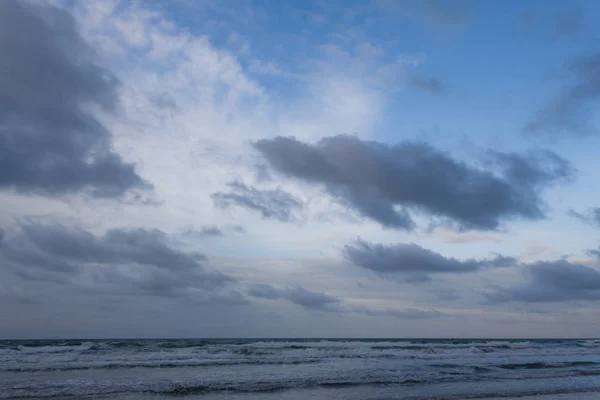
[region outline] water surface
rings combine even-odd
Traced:
[[[235,399],[406,399],[525,398],[544,394],[559,399],[583,399],[600,398],[600,340],[424,340],[418,339],[384,340],[299,339],[289,340],[179,340],[90,340],[0,341],[0,399],[50,398],[117,399],[164,399],[168,398]]]

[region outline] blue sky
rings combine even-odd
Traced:
[[[0,327],[7,337],[242,336],[441,336],[593,336],[599,327],[595,307],[600,298],[598,157],[597,106],[600,95],[600,57],[598,53],[597,2],[428,0],[319,1],[106,1],[52,0],[37,2],[11,0],[3,4],[5,18],[24,21],[9,26],[0,47],[8,62],[0,70],[0,136],[0,184],[0,297]]]
[[[375,68],[396,61],[402,57],[420,60],[417,73],[442,80],[444,96],[430,96],[420,93],[397,93],[389,98],[389,109],[379,123],[383,126],[377,137],[385,140],[437,127],[455,135],[516,137],[516,141],[522,141],[519,133],[532,108],[541,103],[562,85],[565,65],[569,59],[586,53],[596,45],[592,16],[599,10],[595,2],[532,1],[528,2],[393,2],[376,2],[244,2],[233,5],[226,2],[210,7],[209,3],[193,4],[183,12],[179,7],[171,6],[165,10],[182,28],[195,33],[210,35],[215,44],[236,49],[232,35],[247,43],[252,52],[239,56],[239,62],[247,68],[257,59],[295,77],[309,72],[313,62],[328,57],[328,52],[344,52]],[[274,94],[287,98],[303,85],[293,78],[260,74],[254,77]],[[340,57],[330,56],[332,66],[348,72],[371,74],[372,70],[351,67]],[[431,16],[435,7],[442,16]]]

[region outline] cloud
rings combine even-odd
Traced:
[[[324,309],[331,304],[340,302],[340,300],[332,296],[330,296],[324,293],[319,293],[308,290],[299,285],[294,285],[285,289],[285,298],[291,302],[302,306],[308,309]]]
[[[192,236],[203,237],[218,237],[223,236],[225,235],[222,229],[216,226],[204,226],[197,230],[189,230],[184,233],[184,235],[188,236],[188,235]]]
[[[255,284],[248,289],[248,294],[254,297],[259,298],[274,300],[278,299],[282,297],[282,292],[271,285],[265,284]]]
[[[429,310],[422,310],[414,308],[394,309],[375,309],[359,307],[352,307],[351,311],[369,316],[383,316],[394,317],[404,319],[417,319],[438,318],[446,315],[435,309]]]
[[[586,213],[581,213],[571,209],[567,213],[568,215],[577,219],[585,223],[595,227],[600,228],[600,207],[590,208]]]
[[[212,195],[214,203],[217,207],[225,209],[233,206],[237,206],[260,212],[264,219],[273,219],[285,222],[295,220],[294,210],[301,209],[303,204],[300,200],[279,188],[272,190],[260,190],[240,182],[233,182],[228,185],[232,190],[229,192],[217,192]]]
[[[346,246],[343,251],[344,256],[353,264],[380,274],[402,274],[407,283],[421,283],[431,279],[429,274],[446,273],[467,273],[476,271],[484,268],[507,267],[516,263],[515,258],[497,255],[493,258],[485,259],[469,259],[461,261],[454,258],[448,258],[437,253],[414,244],[397,244],[393,245],[373,244],[360,240]]]
[[[288,137],[279,137],[259,140],[253,144],[274,170],[288,177],[323,186],[335,200],[365,217],[375,220],[385,227],[410,230],[415,225],[408,211],[422,212],[452,221],[462,229],[495,230],[503,220],[518,218],[534,220],[544,217],[543,202],[539,195],[541,189],[573,173],[569,163],[554,153],[547,151],[539,151],[521,155],[510,153],[490,152],[491,166],[501,171],[502,175],[470,166],[425,143],[407,142],[391,145],[370,141],[364,141],[348,135],[326,137],[313,146]]]
[[[524,11],[519,14],[517,19],[518,23],[525,25],[532,23],[536,18],[537,17],[537,13],[535,11],[531,10],[528,10]]]
[[[461,25],[467,22],[470,16],[471,4],[470,0],[427,0],[419,2],[422,6],[422,15],[427,19],[434,23],[442,25],[456,26]]]
[[[372,316],[384,316],[406,319],[418,319],[433,318],[443,316],[444,314],[435,309],[429,310],[421,310],[414,308],[404,308],[400,309],[353,306],[347,306],[341,305],[341,299],[326,294],[312,291],[306,289],[300,285],[287,286],[280,289],[268,284],[255,284],[248,288],[247,293],[252,297],[270,300],[276,300],[283,299],[309,310],[318,310],[344,313],[348,312]]]
[[[405,275],[404,280],[405,283],[416,285],[425,283],[431,281],[432,279],[428,274],[419,272],[414,272]]]
[[[23,222],[10,238],[5,239],[0,248],[0,263],[14,274],[29,281],[45,281],[72,285],[92,291],[132,295],[136,294],[167,297],[198,294],[202,298],[224,295],[217,292],[235,279],[228,275],[207,269],[205,265],[207,258],[202,253],[180,251],[171,246],[167,235],[157,230],[135,229],[113,229],[100,236],[78,228],[68,227],[57,223],[47,224],[32,222]]]
[[[182,238],[187,239],[221,238],[228,236],[232,233],[235,234],[245,234],[246,232],[242,226],[236,225],[216,226],[218,225],[207,225],[201,227],[197,229],[191,228],[184,229],[180,234]]]
[[[248,294],[254,297],[272,300],[284,299],[294,304],[299,305],[307,309],[323,310],[327,310],[332,304],[339,303],[341,300],[335,297],[322,293],[314,292],[306,289],[300,285],[287,286],[283,289],[279,289],[267,284],[258,284],[251,286],[248,290]]]
[[[554,39],[558,39],[575,35],[581,31],[584,24],[584,20],[582,11],[578,8],[572,8],[574,9],[565,10],[561,11],[556,14]]]
[[[320,68],[331,71],[332,65],[336,65],[344,74],[337,72],[336,84],[324,88],[324,82],[312,82],[317,84],[316,91],[345,91],[354,88],[369,92],[369,88],[378,90],[384,93],[391,94],[403,90],[407,87],[435,94],[443,92],[446,88],[444,83],[440,78],[423,76],[417,69],[427,58],[425,54],[404,54],[391,58],[387,57],[382,47],[374,44],[367,40],[363,39],[361,41],[345,46],[332,43],[325,44],[319,47],[324,57],[327,62]],[[352,107],[352,113],[359,115],[370,114],[369,110],[372,106],[369,102],[358,104],[352,99],[337,99],[337,103],[331,104],[328,100],[326,106],[332,107],[332,111],[341,106]],[[351,80],[339,79],[345,75],[351,77]],[[376,101],[377,96],[370,95],[370,101]]]
[[[234,225],[230,227],[233,232],[240,234],[244,234],[246,233],[246,229],[242,226],[238,225]]]
[[[528,153],[526,157],[513,153],[505,153],[494,151],[488,151],[494,163],[500,166],[503,170],[507,180],[519,186],[526,187],[531,185],[536,186],[545,186],[550,185],[558,179],[563,178],[571,178],[575,172],[574,168],[570,162],[551,151],[545,150],[536,150]]]
[[[530,133],[561,134],[582,136],[597,132],[596,128],[591,125],[590,120],[594,111],[594,102],[600,98],[600,51],[587,56],[578,58],[568,64],[569,70],[573,77],[573,83],[566,86],[551,99],[546,105],[536,112],[525,127],[525,131]]]
[[[341,313],[355,313],[370,316],[382,316],[395,317],[405,319],[418,319],[439,317],[445,315],[437,310],[421,310],[414,308],[385,308],[343,305],[341,299],[322,293],[311,291],[306,289],[300,285],[287,286],[283,288],[277,288],[268,284],[256,284],[251,286],[246,290],[250,296],[269,300],[277,300],[282,299],[303,307],[309,310],[317,310]]]
[[[476,232],[460,232],[440,227],[436,227],[431,233],[431,236],[445,243],[457,244],[458,243],[472,243],[481,241],[485,241],[498,243],[502,243],[506,242],[506,238],[496,233]]]
[[[118,101],[118,82],[113,74],[95,63],[93,51],[82,38],[70,13],[60,8],[35,2],[23,2],[8,0],[0,2],[0,52],[2,60],[0,64],[0,189],[12,189],[20,192],[56,195],[84,191],[98,197],[113,197],[123,195],[128,189],[149,187],[136,173],[133,165],[125,163],[111,148],[111,135],[96,116],[95,111],[114,112]]]
[[[425,78],[413,75],[408,77],[408,81],[409,85],[415,88],[423,90],[434,94],[441,93],[445,88],[443,84],[440,79],[436,78]]]
[[[600,249],[596,250],[597,249],[590,249],[589,251],[588,249],[588,254],[597,258],[600,259]]]
[[[592,267],[570,262],[566,260],[557,260],[559,261],[538,262],[528,265],[524,272],[528,282],[524,285],[518,285],[507,288],[500,288],[488,293],[484,293],[484,296],[489,303],[520,302],[559,302],[577,300],[600,300],[600,272]]]
[[[471,0],[437,0],[407,1],[399,2],[391,0],[381,0],[377,3],[387,12],[394,11],[407,16],[420,19],[430,24],[438,26],[455,27],[464,25],[469,21],[472,5]]]
[[[200,233],[206,236],[222,236],[224,235],[223,231],[219,228],[215,226],[206,226],[201,228]]]
[[[443,301],[452,301],[457,300],[461,298],[454,290],[450,289],[440,289],[432,291],[436,299]]]

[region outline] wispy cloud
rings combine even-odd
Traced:
[[[549,135],[567,135],[582,136],[596,133],[597,130],[590,120],[594,114],[593,104],[600,96],[600,53],[593,53],[575,59],[568,64],[568,69],[573,82],[565,85],[563,89],[554,95],[530,120],[525,127],[525,132]]]
[[[303,205],[302,201],[296,198],[292,195],[278,188],[273,190],[260,190],[240,182],[234,182],[229,184],[231,192],[215,192],[212,196],[216,206],[222,208],[227,208],[234,206],[244,207],[258,212],[266,219],[275,219],[284,222],[295,220],[294,211],[301,209]]]
[[[576,210],[570,209],[567,213],[568,215],[581,221],[592,226],[600,228],[600,207],[596,207],[590,209],[583,213],[575,211]]]
[[[388,12],[390,11],[413,18],[420,19],[435,26],[450,27],[454,27],[463,26],[469,22],[473,2],[469,0],[435,0],[413,1],[406,1],[400,2],[388,0],[379,0],[378,3],[383,10]]]
[[[559,11],[556,15],[556,21],[554,37],[555,40],[576,35],[576,34],[580,33],[584,25],[584,18],[582,10],[578,8],[566,9],[568,10]]]

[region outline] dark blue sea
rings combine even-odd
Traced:
[[[179,340],[62,340],[0,341],[0,399],[250,399],[498,399],[503,398],[600,399],[600,340],[423,340],[419,339],[383,340],[300,339],[278,340]]]

